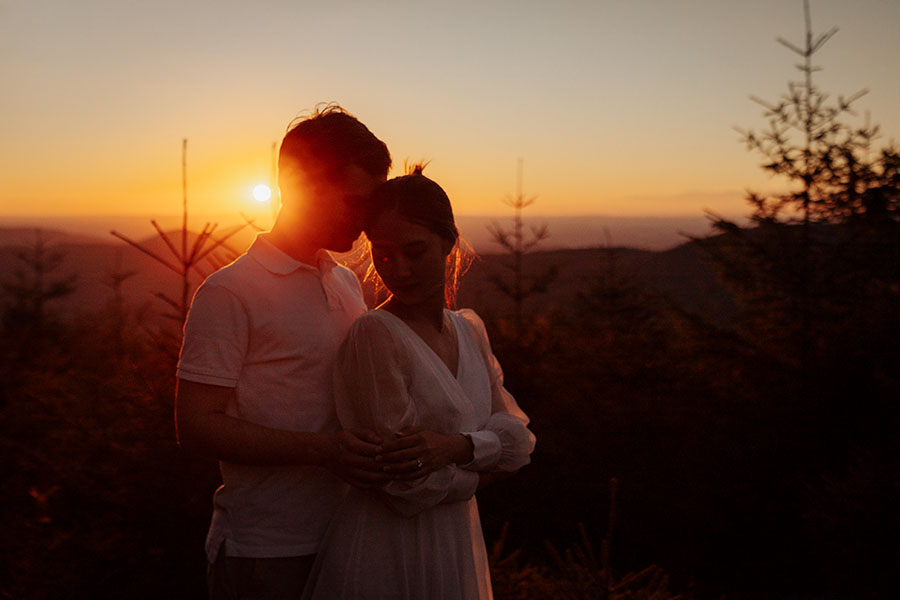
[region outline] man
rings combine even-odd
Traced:
[[[206,544],[211,598],[299,598],[320,539],[346,485],[337,477],[361,486],[384,481],[384,463],[374,460],[381,441],[373,432],[340,432],[331,395],[333,358],[348,327],[366,309],[354,273],[336,264],[327,251],[347,252],[361,232],[360,203],[385,178],[392,161],[386,146],[353,116],[332,104],[291,127],[282,142],[277,168],[283,206],[270,232],[259,235],[245,255],[213,274],[197,289],[184,331],[184,340],[177,371],[176,420],[180,445],[219,458],[223,483],[214,496],[214,511]]]

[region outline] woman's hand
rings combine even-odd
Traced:
[[[383,443],[381,452],[376,456],[376,461],[384,464],[383,471],[392,475],[396,479],[412,479],[421,477],[450,464],[465,464],[473,460],[473,445],[470,439],[461,433],[453,434],[443,434],[417,427],[407,427],[400,431],[396,439]]]

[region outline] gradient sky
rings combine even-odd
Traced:
[[[460,214],[504,214],[503,199],[516,190],[517,161],[523,158],[525,194],[538,197],[529,214],[696,215],[707,209],[730,215],[746,214],[742,189],[770,190],[778,184],[760,171],[757,157],[744,149],[733,126],[763,128],[762,109],[747,98],[750,94],[774,101],[798,75],[795,56],[775,40],[780,36],[802,46],[805,24],[801,0],[390,1],[0,0],[0,215],[175,214],[181,210],[181,139],[188,138],[188,196],[193,215],[253,212],[252,186],[269,180],[272,146],[293,117],[321,101],[338,100],[391,147],[397,175],[405,159],[432,161],[426,173],[444,185]],[[899,137],[900,0],[810,0],[814,33],[840,29],[817,55],[819,85],[836,95],[871,90],[856,106],[883,127],[882,144]]]

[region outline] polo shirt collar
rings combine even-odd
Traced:
[[[323,274],[331,270],[337,263],[327,250],[321,248],[315,255],[316,264],[312,265],[299,261],[288,255],[266,239],[262,234],[258,234],[255,241],[248,250],[248,254],[269,271],[278,275],[287,275],[301,269],[308,270],[318,273]]]

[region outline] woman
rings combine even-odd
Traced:
[[[480,599],[492,597],[487,557],[474,493],[477,488],[527,465],[535,442],[526,416],[504,388],[501,369],[491,350],[483,323],[472,310],[449,311],[446,307],[452,300],[460,264],[459,236],[447,194],[418,169],[412,174],[390,180],[377,189],[367,209],[365,231],[378,277],[392,294],[386,302],[355,321],[339,353],[335,389],[338,414],[343,427],[376,429],[384,439],[417,438],[410,445],[409,468],[420,471],[415,479],[398,479],[372,490],[351,489],[328,532],[306,590],[305,598]]]

